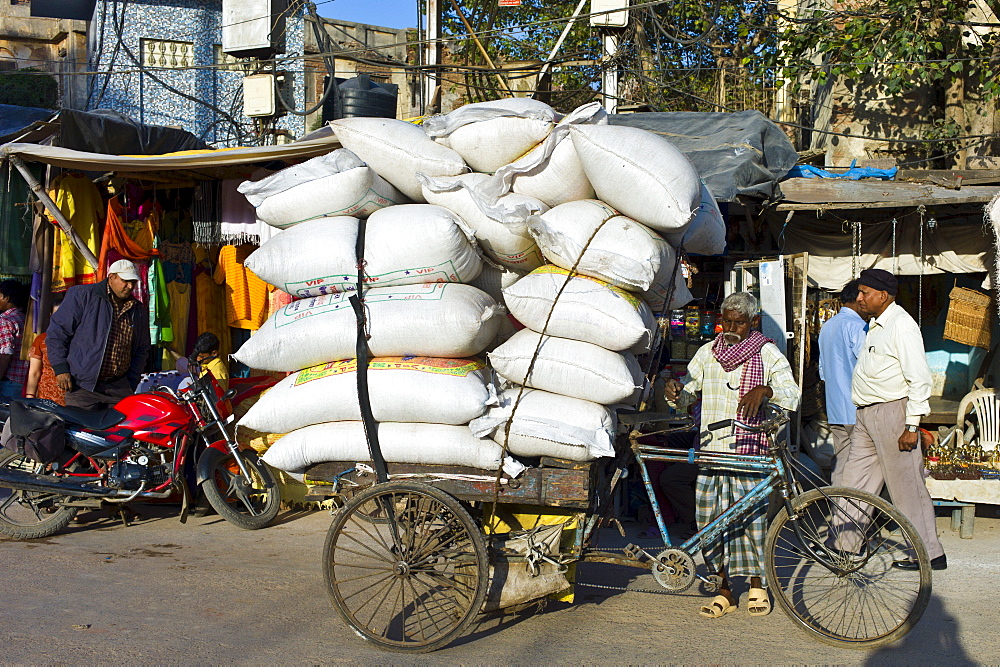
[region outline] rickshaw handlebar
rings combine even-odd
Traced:
[[[735,418],[723,420],[712,423],[707,426],[708,430],[712,431],[735,426],[747,431],[756,433],[773,431],[789,421],[788,412],[779,407],[768,404],[763,407],[767,416],[763,422],[752,425]]]

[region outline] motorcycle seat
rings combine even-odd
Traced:
[[[93,411],[74,407],[62,406],[52,401],[44,399],[36,399],[23,398],[15,400],[33,409],[44,411],[54,414],[68,424],[78,426],[88,430],[102,431],[107,430],[118,424],[125,419],[125,415],[113,408],[101,411]]]

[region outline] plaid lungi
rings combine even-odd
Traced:
[[[739,517],[714,540],[704,543],[703,556],[710,572],[714,574],[723,568],[728,576],[765,577],[763,551],[766,530],[767,500],[766,496]],[[761,473],[746,473],[719,471],[708,471],[699,474],[696,485],[696,518],[699,528],[703,528],[737,502],[766,476]]]

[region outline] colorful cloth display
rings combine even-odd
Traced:
[[[225,359],[232,350],[230,331],[228,325],[225,286],[217,283],[214,278],[214,261],[217,252],[203,246],[194,246],[194,252],[196,263],[194,269],[194,291],[196,302],[196,320],[199,333],[210,332],[216,335],[220,343],[219,355]]]
[[[228,326],[240,329],[257,330],[267,318],[269,285],[243,266],[243,262],[255,248],[247,244],[239,246],[225,246],[220,249],[218,262],[213,276],[217,284],[225,284],[226,312]]]
[[[103,280],[106,275],[106,268],[117,259],[108,259],[112,250],[118,254],[117,260],[122,258],[137,262],[147,260],[158,253],[154,246],[160,213],[158,205],[150,207],[143,218],[129,221],[127,212],[117,196],[108,201],[106,220],[99,258],[101,270],[99,277]]]
[[[82,175],[67,173],[54,178],[48,194],[86,246],[97,256],[98,250],[98,237],[100,221],[104,210],[104,201],[98,189],[90,179]],[[66,234],[60,231],[56,236],[53,255],[53,273],[52,288],[54,292],[64,291],[73,285],[92,284],[98,281],[97,268],[89,265]],[[47,216],[55,224],[54,218]]]
[[[0,177],[7,186],[0,191],[0,279],[14,278],[22,280],[31,275],[30,260],[31,256],[33,208],[30,204],[30,190],[20,174],[11,174],[13,167],[5,161],[0,167]]]

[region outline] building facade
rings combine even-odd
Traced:
[[[58,106],[73,108],[82,108],[86,101],[87,88],[86,65],[87,21],[30,17],[30,0],[0,0],[0,73],[17,71],[30,68],[48,72],[56,78],[59,87]]]
[[[213,146],[264,145],[291,140],[306,133],[306,117],[280,112],[274,117],[251,119],[243,115],[243,77],[272,69],[282,72],[288,106],[302,111],[306,98],[306,76],[304,58],[304,22],[301,4],[292,2],[285,19],[285,52],[271,61],[233,58],[222,52],[222,0],[100,0],[91,23],[88,49],[91,72],[87,109],[112,109],[143,123],[184,128]]]

